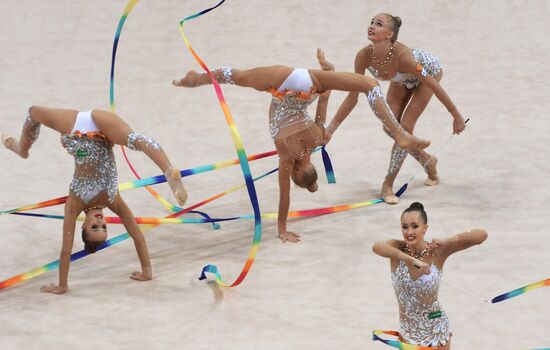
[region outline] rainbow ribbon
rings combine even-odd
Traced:
[[[243,215],[225,218],[212,218],[203,213],[204,219],[192,218],[169,218],[147,217],[135,217],[136,223],[141,224],[187,224],[212,223],[237,220],[242,219],[254,219],[254,215]],[[383,198],[350,204],[328,207],[295,211],[288,212],[288,218],[299,218],[319,216],[359,208],[376,204],[383,203]],[[64,216],[59,215],[43,214],[19,213],[12,213],[15,215],[19,215],[55,219],[64,219]],[[105,222],[109,224],[123,224],[119,217],[104,217]],[[274,212],[270,213],[262,213],[260,217],[267,219],[277,219],[279,213]],[[85,217],[79,217],[77,221],[83,221]],[[200,214],[201,212],[193,211],[189,213],[195,213]],[[242,188],[246,184],[242,184],[237,187]],[[276,170],[275,168],[270,174]],[[228,192],[224,192],[226,195]]]
[[[0,283],[0,290],[4,289],[19,283],[23,282],[59,267],[59,260],[54,261],[29,271],[15,276],[1,282]],[[181,211],[169,215],[164,218],[171,219],[176,218],[181,215],[217,199],[233,191],[235,191],[243,187],[243,185],[239,185],[234,187],[231,189],[211,197]],[[97,250],[101,250],[126,240],[130,236],[126,233],[123,233],[104,242]],[[88,255],[86,251],[83,250],[71,255],[71,262],[78,260]],[[142,232],[146,232],[159,225],[155,224],[153,225],[149,225],[142,228]],[[271,172],[256,178],[255,180],[259,180],[261,178],[270,174]]]
[[[190,44],[186,36],[183,28],[185,22],[201,16],[215,9],[226,1],[222,0],[216,5],[206,9],[185,18],[179,22],[179,28],[183,39],[188,49],[195,59],[207,73],[210,77],[230,131],[236,151],[240,160],[241,168],[245,181],[252,207],[254,212],[255,224],[254,235],[251,249],[250,249],[247,260],[242,270],[236,280],[230,284],[224,283],[215,265],[206,265],[203,270],[199,279],[204,279],[207,272],[215,274],[217,283],[225,287],[233,287],[239,285],[244,279],[248,273],[253,263],[260,245],[262,229],[260,209],[254,184],[241,138],[223,94],[220,86],[207,66],[197,54]]]
[[[414,345],[398,341],[392,340],[387,340],[378,336],[381,334],[385,334],[398,337],[400,336],[399,332],[395,331],[373,330],[373,341],[379,341],[384,343],[389,346],[399,349],[404,350],[437,350],[437,348]]]
[[[113,43],[110,77],[110,108],[111,112],[116,113],[114,90],[114,75],[117,50],[121,32],[125,22],[129,14],[136,5],[139,0],[130,0],[124,10],[118,24]],[[145,189],[160,203],[170,212],[176,212],[182,209],[181,208],[172,204],[153,189],[145,185]],[[121,149],[124,157],[130,169],[137,179],[141,179],[141,177],[128,158],[125,148],[121,145]]]
[[[240,163],[238,159],[234,159],[216,163],[183,170],[180,171],[180,175],[183,177],[194,175],[210,171],[217,170]],[[27,211],[42,208],[53,206],[65,203],[67,199],[67,196],[57,198],[8,210],[0,211],[0,214],[11,214],[17,212]],[[118,187],[119,191],[123,191],[166,182],[166,179],[164,175],[159,175],[143,179],[136,180],[120,184]],[[249,156],[247,159],[253,161],[272,156],[277,154],[277,151],[271,151]]]
[[[550,278],[544,280],[530,284],[525,286],[503,294],[497,296],[490,301],[493,303],[497,303],[502,301],[507,300],[512,298],[526,293],[539,288],[550,286]]]

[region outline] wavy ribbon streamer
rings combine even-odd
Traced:
[[[183,170],[180,171],[180,176],[185,177],[190,176],[210,171],[217,170],[240,163],[238,159],[234,159]],[[164,175],[160,175],[119,184],[118,188],[120,192],[123,191],[166,182],[166,179]],[[68,197],[66,196],[23,206],[18,208],[2,211],[0,211],[0,214],[10,214],[16,212],[26,211],[53,206],[65,203]],[[277,151],[271,151],[253,155],[252,155],[247,158],[249,161],[253,161],[272,156],[277,154]]]
[[[110,99],[110,108],[111,112],[116,113],[114,86],[114,75],[117,49],[122,29],[127,18],[131,11],[137,4],[138,0],[129,0],[119,21],[113,43],[111,62],[110,81],[110,91],[109,95]],[[181,207],[175,206],[153,189],[145,185],[145,189],[160,203],[170,212],[176,212],[182,209]],[[137,179],[141,179],[141,177],[130,161],[124,146],[120,145],[124,157],[131,171]]]
[[[56,260],[42,266],[0,282],[0,290],[7,288],[14,285],[28,280],[59,267],[59,260]],[[231,189],[211,197],[183,210],[169,215],[165,218],[170,219],[176,218],[181,215],[217,199],[227,194],[244,187],[244,185],[240,185],[234,187]],[[123,233],[108,240],[96,249],[101,250],[109,247],[127,239],[130,236],[126,233]],[[82,250],[71,255],[71,262],[82,258],[88,255],[87,251]],[[159,225],[149,225],[142,228],[142,232],[146,232]],[[255,180],[259,180],[275,171],[272,171],[254,179]]]
[[[249,252],[247,260],[237,279],[233,283],[228,284],[223,281],[216,265],[206,265],[203,270],[199,279],[204,279],[206,272],[215,273],[217,283],[225,287],[234,287],[240,284],[244,279],[248,273],[253,263],[260,245],[262,229],[261,220],[261,214],[254,184],[245,152],[240,135],[232,117],[229,107],[226,102],[221,88],[216,80],[207,66],[193,49],[184,32],[184,23],[188,21],[203,15],[215,9],[223,4],[226,0],[222,0],[216,5],[206,9],[185,18],[179,22],[179,28],[183,39],[188,49],[198,63],[207,73],[210,77],[218,98],[219,103],[225,116],[233,140],[234,146],[237,152],[243,174],[251,203],[254,212],[255,224],[252,246]]]
[[[387,345],[398,349],[405,350],[437,350],[437,348],[414,345],[398,341],[392,340],[387,340],[378,336],[381,334],[391,335],[392,336],[399,337],[400,335],[398,331],[394,331],[374,330],[373,333],[373,341],[378,341],[382,342]]]
[[[536,282],[522,287],[495,297],[491,301],[492,303],[496,303],[510,299],[514,297],[519,296],[526,293],[539,288],[546,287],[550,286],[550,278]]]
[[[207,215],[203,213],[204,219],[194,218],[171,218],[145,217],[135,217],[137,224],[187,224],[212,223],[237,220],[242,219],[254,219],[254,215],[243,215],[225,218],[211,218]],[[292,211],[288,212],[288,218],[299,218],[319,216],[368,206],[376,204],[383,203],[383,198],[350,204],[346,204],[338,206]],[[12,213],[18,215],[55,219],[64,219],[64,216],[58,215],[24,213]],[[104,217],[105,222],[109,224],[123,224],[119,217]],[[274,212],[270,213],[262,213],[260,217],[267,219],[277,219],[279,213]],[[85,217],[79,217],[78,220],[83,221]],[[242,188],[246,184],[242,184],[237,187]],[[276,170],[275,168],[270,174]],[[230,192],[223,192],[226,194]],[[199,214],[200,212],[193,212]]]

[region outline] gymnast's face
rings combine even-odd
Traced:
[[[101,242],[106,240],[107,236],[107,227],[103,215],[102,211],[98,209],[87,211],[86,218],[82,227],[86,231],[86,235],[88,240],[94,242]]]
[[[424,223],[420,212],[416,211],[411,211],[409,212],[405,212],[401,217],[401,228],[404,241],[410,246],[415,246],[420,244],[424,242],[424,237],[428,227],[428,224]]]
[[[391,40],[394,34],[391,29],[392,23],[391,25],[391,20],[387,15],[383,14],[379,14],[372,18],[371,22],[368,28],[368,40],[375,42],[387,40]]]

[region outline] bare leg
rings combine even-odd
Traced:
[[[28,111],[28,115],[23,126],[20,139],[16,141],[15,137],[5,134],[2,135],[2,141],[5,147],[16,153],[23,158],[28,158],[30,149],[32,145],[38,138],[41,124],[63,133],[67,127],[70,131],[74,122],[77,112],[73,110],[48,108],[47,107],[31,106]]]
[[[423,85],[421,85],[415,89],[410,102],[404,112],[401,120],[401,124],[405,130],[412,134],[417,121],[429,102],[433,94],[433,90]],[[382,196],[385,200],[388,199],[388,203],[397,203],[398,199],[393,193],[393,184],[406,157],[409,152],[400,147],[396,144],[393,145],[388,171],[382,186]],[[428,186],[438,185],[439,181],[437,174],[437,158],[422,150],[416,150],[409,153],[423,166],[428,178],[425,183]],[[440,73],[435,77],[438,81],[441,79],[442,73]]]
[[[323,92],[327,90],[354,91],[362,92],[366,94],[372,110],[390,132],[401,148],[413,150],[427,148],[431,142],[415,137],[404,130],[396,119],[385,98],[376,80],[356,73],[309,70],[318,92]]]
[[[221,84],[228,83],[237,85],[243,87],[250,87],[260,91],[266,91],[272,88],[277,89],[293,70],[293,68],[279,65],[279,66],[258,67],[244,70],[227,67],[219,68],[211,71],[217,82]],[[212,83],[210,76],[206,73],[200,73],[190,70],[184,78],[172,82],[174,86],[193,87],[200,86]]]
[[[134,133],[128,124],[114,113],[100,110],[93,110],[92,114],[94,121],[102,133],[113,143],[125,146],[133,150],[142,151],[162,170],[173,193],[178,201],[179,205],[184,205],[187,198],[187,192],[182,184],[181,177],[178,170],[173,167],[166,154],[159,144],[154,140],[144,135]]]

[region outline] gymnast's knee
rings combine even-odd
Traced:
[[[363,76],[364,81],[363,86],[363,91],[366,95],[367,94],[372,91],[376,88],[380,88],[380,86],[379,82],[375,79],[365,76]]]
[[[148,147],[156,150],[160,150],[161,148],[160,144],[156,141],[148,136],[141,134],[132,132],[128,134],[127,143],[127,147],[132,150],[137,151],[145,151]]]

